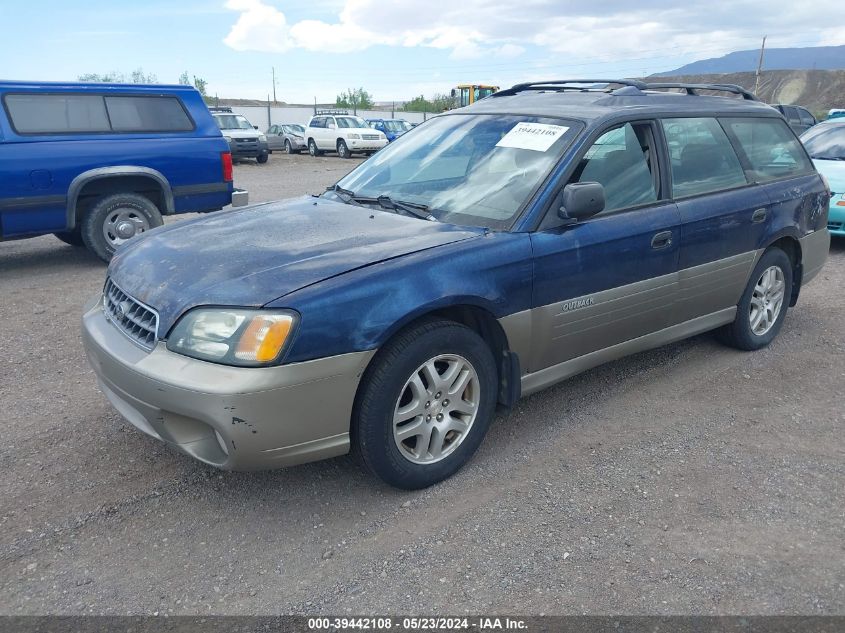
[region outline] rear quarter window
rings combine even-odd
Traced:
[[[752,180],[760,182],[802,175],[813,171],[813,167],[800,143],[783,120],[771,118],[762,119],[746,118],[722,118],[721,122],[737,141],[740,150],[745,156],[751,168],[749,175]]]
[[[115,132],[177,132],[190,131],[194,129],[193,123],[178,98],[174,97],[148,96],[107,96],[105,100],[112,127]]]
[[[45,134],[94,133],[110,132],[111,128],[102,96],[73,94],[6,94],[3,100],[13,128],[18,134]]]

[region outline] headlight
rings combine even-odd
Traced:
[[[360,139],[361,137],[359,134],[355,133],[348,133],[347,136],[348,139]]]
[[[230,136],[225,136],[225,134],[223,138],[228,142],[231,143],[232,139]]]
[[[168,350],[198,359],[229,365],[253,367],[271,364],[280,359],[297,321],[296,313],[289,311],[274,311],[231,308],[198,308],[190,311],[178,321],[167,341]]]
[[[267,138],[265,134],[261,133],[263,134],[259,134],[258,139],[259,137],[259,141],[264,142],[266,142]]]
[[[304,140],[304,137],[302,136],[297,135],[293,135],[293,138],[297,140],[302,141]]]

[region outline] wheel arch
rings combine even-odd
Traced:
[[[521,372],[518,354],[510,348],[506,333],[490,308],[481,302],[464,299],[458,302],[439,305],[431,305],[402,318],[385,331],[377,346],[381,348],[402,332],[417,325],[421,322],[433,318],[437,318],[452,321],[468,327],[481,337],[490,349],[497,367],[498,392],[497,397],[498,403],[508,408],[513,406],[520,396]],[[370,361],[371,365],[378,357],[377,353]]]
[[[785,252],[792,265],[792,274],[793,280],[789,306],[794,307],[797,303],[802,283],[803,269],[803,254],[800,242],[796,236],[789,232],[785,232],[776,236],[765,246],[764,251],[773,248],[777,248]]]
[[[168,214],[175,212],[173,192],[169,183],[165,176],[155,169],[137,166],[112,166],[89,170],[75,177],[69,186],[67,199],[66,218],[67,231],[75,228],[84,205],[79,204],[90,195],[102,195],[127,191],[140,194],[150,198],[163,213]]]

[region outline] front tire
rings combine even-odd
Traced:
[[[352,155],[347,145],[343,139],[339,139],[337,143],[337,152],[339,157],[345,159],[351,159]]]
[[[81,236],[86,247],[106,263],[110,260],[117,247],[139,234],[163,224],[162,215],[152,201],[142,195],[131,193],[122,193],[104,197],[86,212],[81,221]]]
[[[368,469],[389,484],[402,489],[418,489],[430,486],[451,476],[467,462],[478,448],[492,420],[495,410],[498,376],[493,356],[486,342],[470,328],[448,320],[428,319],[396,336],[379,352],[364,375],[353,412],[352,434],[353,448]]]
[[[285,153],[289,155],[293,154],[292,146],[289,140],[284,140],[284,145]]]
[[[256,158],[257,163],[260,164],[264,164],[268,162],[269,155],[267,154],[259,154]]]
[[[723,343],[741,350],[752,351],[768,346],[780,331],[784,321],[792,292],[793,272],[791,261],[784,251],[774,247],[767,250],[760,259],[754,269],[737,308],[736,321],[718,330],[718,337]]]

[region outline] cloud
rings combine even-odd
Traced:
[[[225,7],[240,14],[224,42],[233,49],[283,52],[293,48],[336,53],[357,52],[376,45],[448,49],[453,59],[512,59],[523,55],[530,45],[561,56],[561,66],[613,61],[632,61],[696,53],[699,57],[719,56],[731,50],[752,48],[768,32],[771,45],[784,46],[843,42],[844,18],[839,20],[839,5],[831,0],[816,0],[812,12],[785,0],[735,0],[731,3],[695,2],[680,5],[676,0],[606,0],[598,4],[595,0],[526,0],[510,3],[500,0],[430,0],[421,6],[417,0],[346,0],[334,21],[306,19],[289,25],[283,12],[265,0],[227,0]],[[826,15],[825,30],[818,28],[818,15]]]
[[[255,50],[269,52],[285,52],[292,46],[285,15],[277,9],[258,0],[228,0],[224,6],[228,9],[240,12],[239,17],[224,40],[224,44],[237,51]]]

